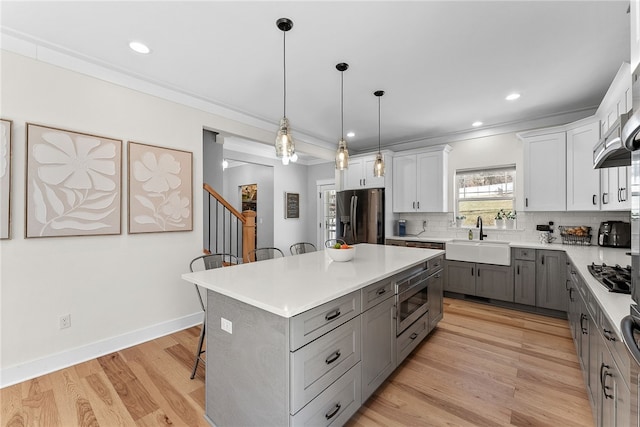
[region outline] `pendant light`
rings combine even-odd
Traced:
[[[348,169],[349,156],[347,147],[347,143],[344,137],[344,118],[343,99],[344,95],[343,86],[343,78],[344,72],[348,69],[349,65],[345,63],[340,63],[336,65],[336,69],[341,72],[341,137],[338,144],[338,149],[336,155],[335,161],[335,165],[336,169],[341,170]]]
[[[295,145],[291,134],[289,122],[286,116],[286,34],[293,26],[293,22],[287,18],[279,18],[276,23],[277,27],[283,32],[283,116],[280,121],[279,128],[275,142],[276,156],[282,159],[283,164],[288,164],[290,159],[295,156]]]
[[[378,152],[374,164],[374,170],[373,172],[375,177],[384,177],[385,167],[383,157],[381,153],[380,142],[381,137],[380,136],[380,101],[385,92],[380,90],[373,93],[378,99]]]

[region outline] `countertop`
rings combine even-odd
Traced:
[[[621,336],[620,323],[623,317],[629,314],[630,306],[633,302],[630,295],[614,293],[610,292],[591,275],[586,267],[592,263],[613,265],[618,264],[624,267],[631,264],[631,258],[628,254],[630,249],[605,248],[596,245],[590,246],[577,246],[558,243],[543,244],[538,242],[510,242],[510,247],[555,250],[564,250],[571,261],[609,319],[617,329],[617,333]],[[388,239],[411,241],[448,242],[454,239],[440,238],[433,238],[426,236],[389,236]]]
[[[292,317],[298,314],[419,264],[445,252],[440,250],[409,248],[381,245],[357,244],[354,260],[347,262],[336,262],[331,260],[324,250],[309,253],[215,269],[183,274],[182,278],[187,281],[286,318]]]

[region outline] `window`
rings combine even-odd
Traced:
[[[475,226],[477,217],[481,217],[485,226],[495,226],[495,217],[501,209],[504,213],[515,212],[515,177],[516,173],[515,166],[508,166],[499,168],[468,170],[462,170],[456,171],[455,179],[456,191],[456,218],[466,217],[463,221],[464,226]]]

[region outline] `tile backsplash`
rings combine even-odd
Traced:
[[[519,211],[515,230],[497,229],[490,227],[484,227],[484,232],[488,235],[487,239],[510,241],[538,241],[540,232],[536,230],[536,225],[554,222],[552,235],[560,242],[560,235],[557,226],[588,226],[592,228],[592,235],[591,244],[595,245],[599,226],[602,221],[613,220],[630,221],[630,215],[629,211],[611,212],[525,212]],[[467,239],[470,227],[474,234],[474,239],[478,239],[478,229],[474,227],[463,226],[459,229],[455,225],[452,213],[408,213],[396,215],[396,219],[407,219],[406,228],[407,235],[418,235],[422,237],[456,238]],[[391,233],[387,232],[387,235],[398,233],[394,229]],[[426,220],[426,227],[422,226]]]

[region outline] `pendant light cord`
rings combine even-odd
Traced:
[[[286,31],[283,31],[283,71],[284,69],[283,76],[283,88],[284,88],[283,92],[284,96],[283,109],[283,117],[286,117]]]
[[[343,81],[344,71],[341,71],[341,138],[344,139],[344,120],[343,103],[343,99],[344,95],[343,92]]]
[[[380,108],[381,103],[380,96],[378,98],[378,121],[379,145],[379,149],[378,153],[380,153],[380,149],[381,143],[380,144],[381,136],[381,128],[380,124],[381,118],[380,120],[381,115],[380,110],[381,112],[381,106]]]

